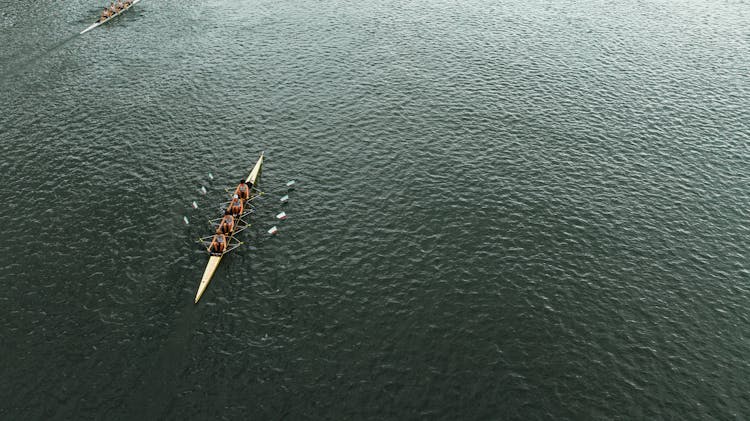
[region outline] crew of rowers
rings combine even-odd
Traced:
[[[132,0],[119,0],[116,2],[112,2],[110,6],[103,9],[100,19],[100,22],[102,22],[109,18],[126,9],[132,4]]]
[[[224,215],[221,219],[214,236],[209,247],[209,253],[216,255],[222,255],[227,249],[228,243],[231,236],[237,227],[237,223],[244,212],[245,201],[249,199],[252,185],[243,180],[241,180],[234,193],[230,202],[225,211]]]

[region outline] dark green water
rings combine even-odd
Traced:
[[[746,1],[382,1],[143,1],[117,21],[78,37],[103,4],[88,0],[59,2],[22,0],[0,4],[0,202],[0,287],[0,418],[9,420],[262,419],[448,419],[750,419],[750,32],[750,4]],[[205,223],[230,186],[247,173],[261,149],[268,154],[262,185],[267,194],[243,239],[250,245],[224,260],[199,306],[191,303],[207,257],[192,240],[208,232]],[[277,238],[266,237],[289,179],[298,179]]]

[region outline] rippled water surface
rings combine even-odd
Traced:
[[[205,1],[145,0],[113,22],[82,36],[77,33],[92,22],[103,3],[91,0],[0,3],[0,141],[1,199],[0,292],[0,419],[337,419],[746,419],[750,417],[750,8],[748,1],[525,1],[437,0]],[[268,155],[261,184],[265,192],[242,248],[224,260],[199,305],[191,303],[207,258],[196,244],[229,188],[248,172],[261,149]],[[289,179],[299,180],[285,208],[278,201]],[[283,208],[291,216],[280,224],[273,216]],[[281,228],[277,238],[264,234],[275,223]]]

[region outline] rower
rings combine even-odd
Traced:
[[[241,180],[234,193],[238,197],[243,200],[247,200],[249,198],[251,186],[244,180]]]
[[[236,217],[240,217],[244,211],[244,204],[242,200],[235,194],[227,209],[230,214]]]
[[[215,234],[209,247],[210,254],[219,255],[223,254],[226,250],[227,246],[227,237],[221,233]]]
[[[123,10],[125,6],[124,5],[122,1],[123,0],[118,0],[117,5],[117,7],[119,10]]]
[[[234,231],[235,225],[235,218],[231,213],[228,208],[222,218],[217,229],[217,233],[226,234],[230,234]]]

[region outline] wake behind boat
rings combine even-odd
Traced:
[[[195,297],[195,304],[199,301],[224,255],[243,244],[234,237],[250,225],[241,218],[249,215],[252,211],[250,207],[250,201],[260,193],[257,189],[257,184],[262,168],[264,156],[262,151],[260,156],[245,182],[249,186],[244,197],[236,194],[229,203],[225,216],[218,221],[216,233],[211,237],[207,237],[200,239],[204,245],[208,242],[207,250],[210,256]],[[234,222],[230,228],[224,229],[224,218],[233,215]],[[239,192],[239,186],[235,193]]]
[[[95,28],[104,24],[128,10],[133,6],[141,1],[139,0],[126,1],[123,3],[122,1],[118,1],[118,3],[114,4],[107,8],[105,8],[99,20],[79,33],[83,34]]]

